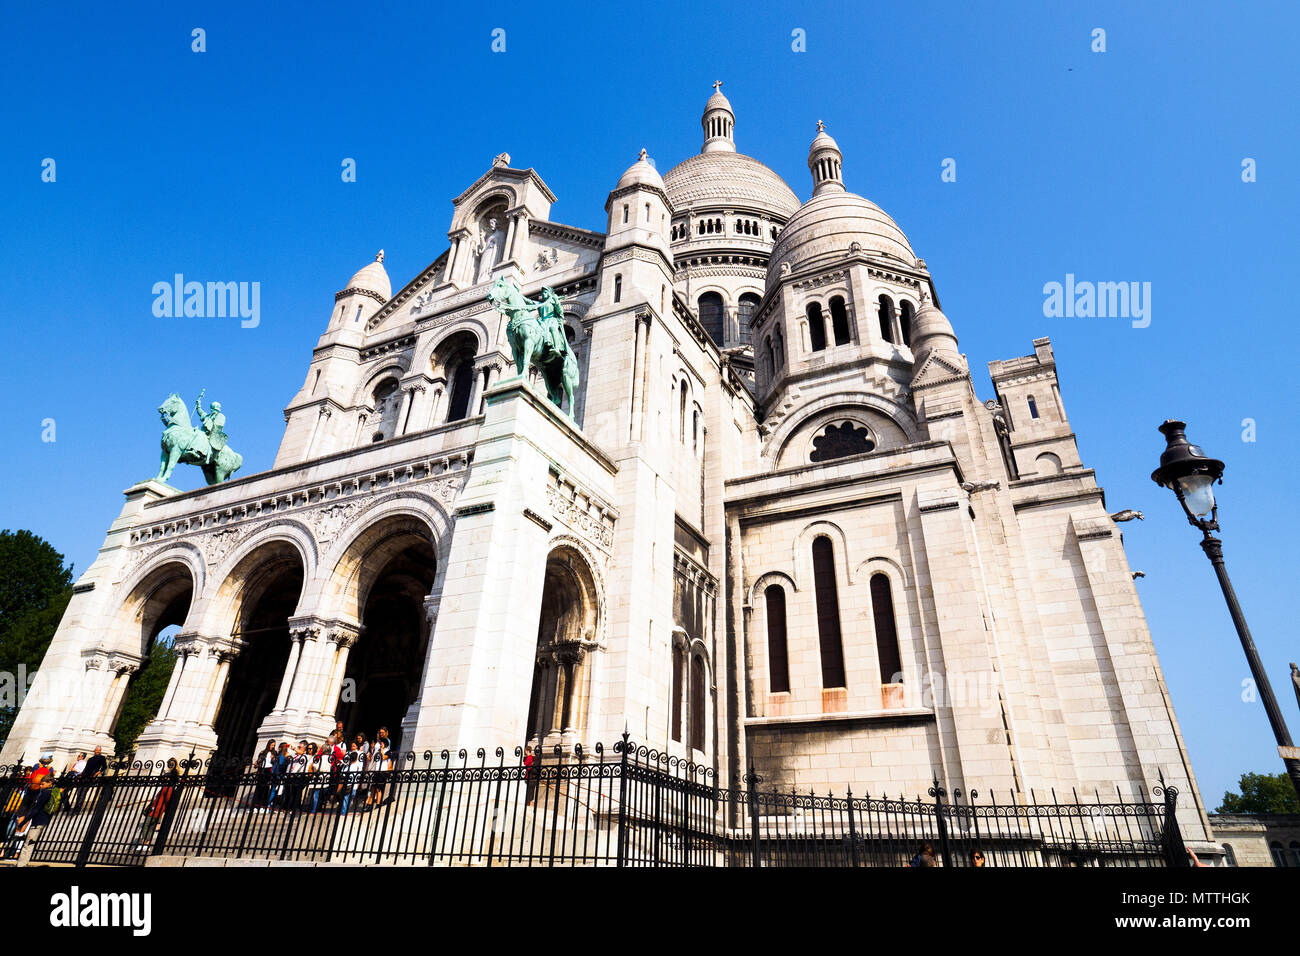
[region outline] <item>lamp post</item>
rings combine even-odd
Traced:
[[[1185,436],[1186,422],[1167,419],[1158,429],[1166,438],[1167,446],[1160,459],[1160,466],[1151,475],[1153,481],[1174,491],[1190,523],[1203,532],[1201,546],[1214,568],[1279,748],[1298,798],[1300,798],[1300,762],[1228,575],[1223,558],[1221,541],[1209,532],[1219,530],[1213,485],[1222,481],[1224,462],[1207,457],[1199,446],[1191,444]]]

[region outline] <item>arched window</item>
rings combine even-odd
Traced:
[[[751,293],[746,293],[739,296],[737,311],[739,344],[746,345],[751,343],[751,326],[752,318],[761,300],[758,295]]]
[[[449,363],[450,370],[449,381],[450,396],[448,407],[447,422],[459,421],[467,417],[473,384],[474,374],[474,353],[466,349]]]
[[[879,307],[878,312],[880,332],[883,340],[892,344],[894,340],[893,326],[894,310],[893,300],[888,296],[883,294],[879,298]]]
[[[844,299],[838,295],[830,299],[830,306],[835,344],[840,345],[848,344],[851,340],[849,321]]]
[[[679,429],[679,438],[682,444],[685,445],[686,431],[686,420],[688,396],[688,388],[684,377],[680,383],[680,406]]]
[[[354,323],[360,320],[362,312],[362,306],[358,304],[354,319]]]
[[[376,410],[381,414],[385,413],[389,399],[394,396],[398,388],[398,381],[393,378],[386,378],[375,387],[373,395],[373,403]]]
[[[776,374],[776,358],[771,336],[767,336],[765,340],[765,363],[764,368],[766,375],[766,379],[769,384],[775,380]]]
[[[913,308],[910,302],[904,300],[901,304],[900,326],[903,345],[910,348],[911,329],[914,312]]]
[[[775,341],[776,353],[775,357],[776,361],[776,366],[778,369],[784,365],[784,344],[782,327],[777,324]]]
[[[722,346],[724,333],[723,324],[724,310],[722,296],[716,292],[706,292],[698,298],[698,307],[700,321],[705,330],[717,345]]]
[[[778,230],[778,226],[772,225],[770,231],[772,240],[775,241],[777,237]]]
[[[829,425],[813,438],[813,449],[809,457],[811,462],[818,463],[873,451],[877,447],[869,429],[850,420]]]
[[[1221,846],[1224,853],[1225,865],[1231,867],[1237,867],[1237,862],[1235,852],[1231,844],[1224,842]]]
[[[1032,419],[1037,419],[1040,417],[1035,399],[1032,395],[1028,397],[1027,403],[1030,415]]]
[[[1045,476],[1059,474],[1063,471],[1061,459],[1056,455],[1048,451],[1037,456],[1035,464],[1037,474]]]
[[[690,714],[690,747],[701,752],[706,750],[706,730],[705,726],[706,710],[706,672],[703,658],[696,653],[691,659]]]
[[[1278,841],[1272,841],[1270,844],[1270,850],[1275,866],[1280,867],[1288,867],[1289,865],[1285,849],[1282,843]]]
[[[684,685],[684,653],[682,648],[675,646],[672,651],[672,692],[671,715],[671,734],[673,741],[682,742],[682,704]]]
[[[621,274],[615,275],[614,288],[614,302],[618,304],[621,300],[622,283]]]
[[[790,688],[788,662],[786,607],[785,591],[782,586],[773,584],[767,587],[764,592],[767,619],[769,680],[770,691],[774,693],[789,692]]]
[[[823,314],[820,304],[816,302],[810,302],[807,307],[806,311],[809,327],[810,347],[813,352],[824,350],[827,344]]]
[[[882,684],[901,683],[902,667],[892,597],[890,578],[882,573],[876,573],[870,579],[870,591],[881,680]]]
[[[700,418],[700,411],[698,407],[693,410],[692,417],[692,450],[698,452],[699,450]]]
[[[822,684],[824,688],[846,688],[845,670],[832,540],[825,536],[818,536],[812,544],[813,569],[822,674]]]
[[[651,220],[651,204],[646,202],[645,207],[645,220],[648,224]]]
[[[623,214],[623,223],[627,224],[629,220],[629,205],[624,203],[622,208]]]

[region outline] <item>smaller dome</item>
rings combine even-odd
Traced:
[[[345,286],[345,290],[356,290],[368,292],[381,296],[386,303],[391,297],[391,284],[390,279],[382,263],[384,258],[384,253],[381,249],[374,261],[368,264],[356,272]]]
[[[841,190],[824,191],[803,204],[780,232],[772,252],[767,283],[770,288],[780,279],[782,262],[798,267],[811,260],[847,255],[855,245],[869,253],[888,256],[912,266],[916,259],[906,237],[896,223],[874,203],[858,195]]]
[[[715,110],[724,110],[730,113],[734,116],[734,112],[730,103],[727,97],[721,93],[720,88],[715,88],[715,92],[710,97],[706,104],[705,112],[707,113]]]
[[[651,186],[666,191],[663,179],[649,158],[645,149],[642,149],[638,160],[623,173],[616,186],[616,190],[635,185]]]
[[[942,311],[933,304],[933,300],[926,295],[912,320],[911,337],[913,351],[919,357],[922,353],[942,349],[957,352],[958,342],[953,327]]]
[[[810,145],[809,153],[810,161],[819,151],[826,150],[833,150],[838,153],[840,151],[837,142],[825,130],[824,125],[819,120],[818,129],[819,131]]]

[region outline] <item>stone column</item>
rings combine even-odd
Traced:
[[[335,723],[337,705],[346,671],[347,660],[352,647],[360,635],[362,626],[335,621],[326,632],[326,654],[329,664],[323,684],[324,692],[318,699],[319,713],[331,727]]]
[[[516,213],[510,216],[506,241],[506,253],[502,261],[515,260],[515,241],[520,214]]]
[[[439,375],[431,380],[431,395],[429,401],[425,428],[432,428],[441,423],[442,408],[447,384],[445,376]]]

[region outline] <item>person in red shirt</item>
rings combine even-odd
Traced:
[[[39,763],[32,771],[28,778],[28,784],[31,789],[36,790],[42,779],[47,776],[53,777],[53,753],[48,753],[41,756]]]

